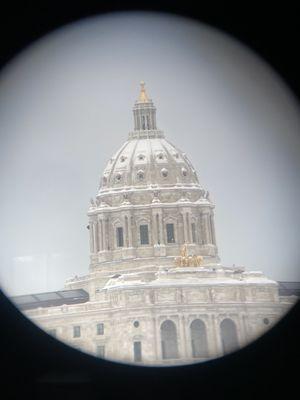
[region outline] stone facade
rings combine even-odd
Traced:
[[[142,83],[140,95],[134,107],[134,130],[120,149],[109,161],[102,176],[96,199],[92,199],[88,212],[90,241],[90,266],[88,275],[67,280],[65,289],[83,288],[89,293],[90,299],[87,303],[35,309],[26,312],[36,323],[65,342],[86,352],[117,361],[142,363],[148,365],[170,365],[195,362],[217,357],[247,344],[272,326],[292,305],[296,298],[278,296],[278,284],[257,271],[249,272],[240,267],[226,267],[221,264],[218,254],[214,224],[214,207],[207,191],[201,187],[195,170],[186,155],[165,139],[163,132],[156,128],[156,110]],[[193,256],[201,258],[201,265],[193,263]],[[175,262],[180,256],[185,262],[178,266]]]

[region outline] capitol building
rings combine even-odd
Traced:
[[[249,271],[242,267],[222,265],[218,252],[214,220],[214,206],[206,189],[202,187],[195,170],[187,155],[173,145],[157,126],[155,106],[146,91],[142,81],[139,96],[133,107],[134,128],[120,148],[109,160],[103,172],[95,199],[91,199],[88,211],[88,227],[90,243],[90,263],[87,275],[67,280],[63,291],[16,296],[13,300],[27,316],[39,326],[60,340],[87,353],[115,361],[153,366],[187,364],[216,358],[242,347],[262,334],[281,318],[297,300],[297,296],[281,283],[267,278],[261,271]]]

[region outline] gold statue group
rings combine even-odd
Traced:
[[[189,266],[193,267],[200,266],[203,262],[203,257],[199,255],[198,256],[194,255],[190,255],[190,257],[187,253],[187,246],[185,245],[183,245],[182,249],[181,247],[180,255],[179,257],[175,257],[175,262],[176,266],[181,267]]]

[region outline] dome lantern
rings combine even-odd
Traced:
[[[145,87],[145,82],[141,80],[140,84],[141,88],[140,87],[140,92],[138,100],[136,101],[133,109],[134,119],[134,131],[149,131],[157,129],[156,124],[156,109],[152,101],[148,96]]]

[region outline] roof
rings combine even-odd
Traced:
[[[279,288],[279,295],[282,296],[290,296],[294,295],[300,297],[300,282],[279,282],[278,280]]]
[[[85,290],[81,289],[74,290],[65,290],[53,292],[49,292],[34,294],[22,295],[11,297],[11,300],[22,310],[35,309],[33,308],[45,307],[58,306],[66,304],[75,304],[87,302],[89,299],[89,294]]]

